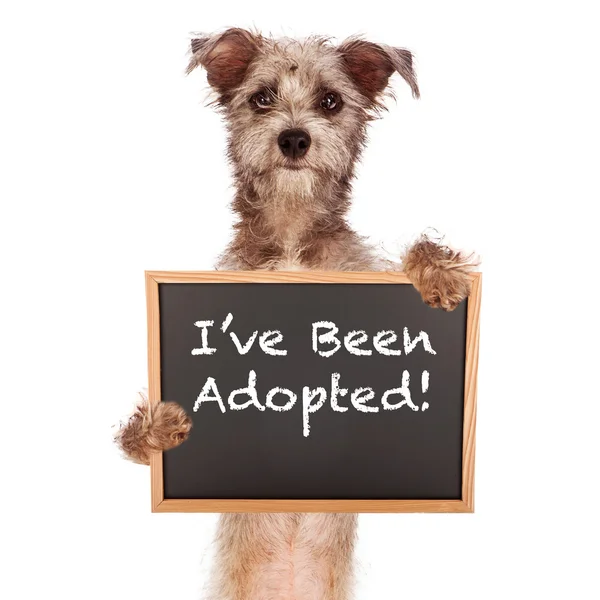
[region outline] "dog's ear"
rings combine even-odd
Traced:
[[[348,72],[363,94],[374,103],[387,86],[389,78],[394,72],[398,72],[410,86],[414,97],[418,98],[420,94],[413,66],[413,57],[411,52],[405,49],[392,47],[368,42],[358,38],[350,38],[341,44],[338,49],[346,66]]]
[[[250,63],[258,51],[260,43],[260,36],[251,33],[243,29],[231,28],[222,33],[192,39],[191,44],[192,55],[187,70],[188,74],[200,65],[206,69],[208,82],[218,93],[224,94],[241,83]]]

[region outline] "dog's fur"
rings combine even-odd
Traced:
[[[240,29],[230,29],[222,33],[194,38],[188,72],[201,65],[205,70],[228,129],[228,155],[233,167],[236,192],[232,207],[238,217],[233,240],[220,259],[219,268],[237,270],[271,269],[368,270],[396,269],[401,266],[379,258],[373,249],[349,227],[346,218],[354,169],[365,144],[367,124],[380,112],[390,76],[399,72],[418,98],[419,92],[410,52],[353,38],[337,46],[323,38],[311,38],[303,42],[287,39],[274,40]],[[351,594],[352,560],[358,516],[349,514],[222,514],[217,537],[217,553],[211,600],[347,600]],[[469,294],[469,271],[474,265],[470,258],[422,236],[403,256],[404,271],[429,305],[450,311]],[[142,401],[128,424],[116,436],[128,458],[147,464],[151,453],[170,448],[186,439],[192,424],[182,407],[171,403],[153,407]],[[307,131],[313,143],[302,158],[289,159],[278,147],[278,134],[291,128]],[[333,110],[326,110],[320,103],[326,93],[334,93],[338,102]],[[267,98],[267,106],[257,105],[257,93]]]

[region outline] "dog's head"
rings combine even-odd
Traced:
[[[365,141],[366,125],[382,106],[381,100],[392,74],[397,71],[410,86],[415,97],[420,96],[409,51],[352,38],[337,46],[322,38],[310,38],[304,41],[268,38],[240,29],[230,29],[225,32],[192,40],[192,53],[188,73],[200,65],[206,69],[209,83],[217,95],[217,101],[224,111],[229,133],[229,154],[236,168],[236,176],[257,179],[266,177],[285,186],[313,187],[326,179],[349,179]]]

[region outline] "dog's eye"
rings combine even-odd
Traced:
[[[269,92],[265,91],[261,91],[254,94],[251,98],[251,103],[255,106],[261,109],[268,108],[273,102],[273,97]]]
[[[341,106],[341,100],[337,93],[331,92],[327,92],[322,98],[320,102],[320,106],[325,110],[329,111],[337,109]]]

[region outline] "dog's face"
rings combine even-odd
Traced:
[[[299,191],[309,192],[317,185],[331,179],[350,179],[357,159],[364,144],[366,125],[380,106],[379,100],[393,72],[398,71],[410,85],[415,96],[419,94],[410,52],[353,39],[335,47],[320,37],[301,42],[287,39],[273,40],[238,29],[230,29],[221,34],[192,40],[192,57],[188,71],[200,65],[207,69],[209,83],[218,95],[218,102],[224,110],[229,133],[229,152],[236,169],[236,176],[250,178],[254,181],[267,180],[278,189],[295,188]]]

